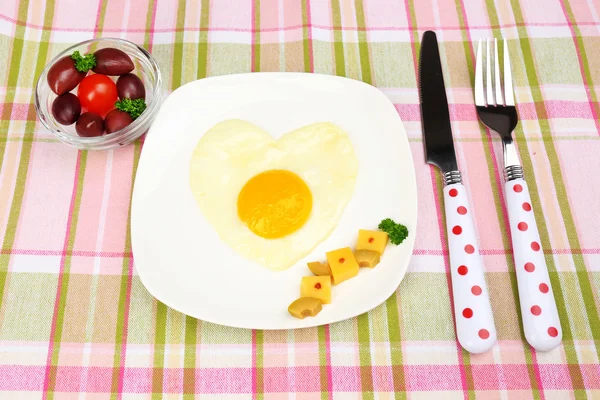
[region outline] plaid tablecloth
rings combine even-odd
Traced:
[[[402,0],[252,0],[185,1],[131,0],[92,1],[82,0],[1,0],[0,11],[0,399],[75,398],[209,398],[296,398],[529,399],[600,398],[600,128],[598,95],[600,82],[600,3],[596,0]],[[404,281],[392,298],[366,315],[329,326],[291,331],[250,331],[217,326],[185,316],[154,300],[139,282],[132,257],[128,218],[134,174],[143,147],[141,142],[115,151],[79,152],[58,142],[37,120],[32,103],[34,82],[48,60],[71,43],[100,36],[122,37],[143,45],[160,61],[167,91],[198,78],[249,71],[308,71],[345,76],[374,84],[392,100],[407,128],[418,182],[419,222],[413,258]],[[443,205],[440,174],[424,163],[415,72],[420,38],[424,29],[436,30],[440,42],[458,157],[470,190],[498,330],[499,344],[489,353],[475,356],[462,351],[456,341],[449,297],[448,256],[442,209]],[[509,40],[520,119],[516,137],[531,193],[564,331],[564,343],[552,352],[538,353],[524,342],[502,185],[500,142],[478,122],[473,104],[474,55],[476,39],[503,36]]]

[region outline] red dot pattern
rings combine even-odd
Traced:
[[[527,272],[533,272],[535,269],[535,265],[533,263],[529,262],[527,263],[526,263],[524,267]]]
[[[542,314],[542,309],[539,305],[535,304],[530,306],[531,315],[538,316]],[[547,294],[549,291],[549,285],[543,282],[538,285],[539,291],[543,294]],[[556,327],[552,326],[547,329],[549,337],[557,337],[559,332]],[[535,270],[535,265],[531,262],[527,262],[524,266],[525,271],[532,274]],[[521,203],[522,209],[526,212],[532,212],[532,207],[529,201],[525,201]],[[524,221],[522,221],[517,224],[518,231],[524,232],[528,230],[528,224]],[[541,250],[540,242],[536,241],[532,241],[530,244],[532,251],[537,252]],[[519,184],[515,184],[513,187],[514,193],[521,193],[523,190],[523,186]],[[481,329],[479,333],[481,335]]]
[[[462,312],[462,316],[467,319],[472,318],[474,314],[472,308],[464,308]],[[490,334],[487,329],[481,329],[477,332],[479,337],[484,340],[489,338]],[[481,295],[483,291],[481,287],[477,285],[471,286],[471,293],[476,296]],[[468,267],[464,265],[460,265],[457,269],[458,275],[464,276],[468,274]],[[464,231],[460,225],[455,225],[452,229],[452,233],[455,235],[459,235]],[[473,254],[475,251],[474,245],[468,244],[463,248],[467,254]],[[468,211],[465,206],[459,206],[456,210],[459,215],[466,215]],[[456,197],[458,194],[458,190],[453,188],[454,189],[450,189],[448,193],[450,197]]]

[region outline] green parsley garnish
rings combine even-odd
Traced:
[[[406,239],[408,235],[408,231],[407,227],[401,224],[396,223],[391,218],[387,218],[382,220],[378,227],[382,231],[388,233],[389,238],[392,244],[397,245],[401,243]]]
[[[87,54],[82,56],[79,51],[74,51],[71,57],[75,63],[75,68],[80,72],[86,72],[95,67],[96,65],[96,59],[94,54]]]
[[[143,113],[146,108],[145,100],[141,98],[133,100],[125,98],[125,99],[120,100],[115,103],[115,107],[119,110],[126,112],[130,115],[132,119],[136,119],[138,117]]]

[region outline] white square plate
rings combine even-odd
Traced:
[[[354,317],[377,306],[393,294],[404,276],[413,249],[417,216],[416,184],[412,157],[403,125],[393,105],[380,91],[362,82],[333,76],[296,73],[255,73],[215,77],[191,82],[174,91],[164,103],[146,138],[137,172],[132,203],[132,243],[136,269],[144,286],[160,301],[181,312],[206,321],[234,327],[258,329],[284,329],[316,326]],[[277,139],[286,133],[315,122],[331,122],[338,125],[348,133],[359,162],[355,190],[337,226],[329,237],[318,245],[312,253],[285,271],[274,272],[243,258],[222,242],[195,202],[188,182],[191,154],[202,135],[214,125],[228,119],[244,119],[260,127]],[[325,251],[355,245],[358,229],[375,229],[381,220],[389,217],[407,226],[410,236],[399,246],[388,245],[379,265],[373,269],[361,269],[359,276],[333,288],[332,301],[315,318],[295,319],[288,314],[287,307],[299,294],[301,277],[310,274],[305,262],[325,259]]]

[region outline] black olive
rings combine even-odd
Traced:
[[[118,93],[120,100],[125,98],[133,100],[141,98],[141,99],[145,99],[145,88],[141,79],[137,76],[133,74],[127,74],[119,77],[116,84]]]
[[[81,113],[81,105],[77,96],[71,93],[66,93],[59,96],[52,102],[52,113],[55,119],[62,125],[71,125],[77,121]]]
[[[101,136],[104,132],[104,122],[101,116],[95,113],[90,112],[82,113],[77,121],[76,126],[76,130],[79,136],[86,137],[92,137]]]

